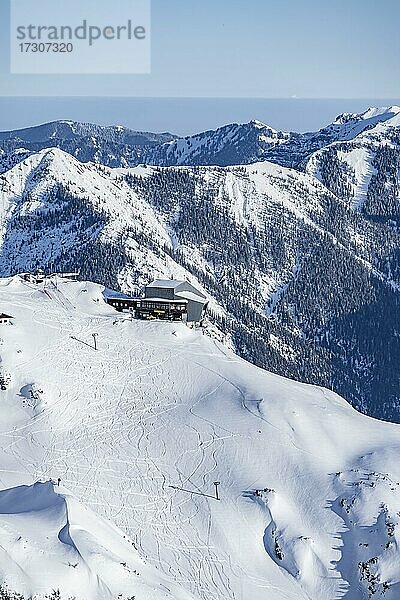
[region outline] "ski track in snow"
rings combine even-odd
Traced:
[[[130,322],[99,301],[99,285],[60,283],[60,290],[48,286],[48,297],[35,286],[27,286],[14,280],[0,286],[0,307],[11,306],[16,323],[0,333],[12,353],[3,356],[6,368],[12,368],[12,384],[7,396],[12,415],[0,431],[0,476],[1,488],[61,478],[62,485],[97,513],[111,520],[132,539],[141,556],[200,600],[319,600],[337,597],[345,582],[331,564],[340,559],[340,551],[334,547],[343,519],[324,505],[334,492],[330,475],[343,462],[349,464],[365,448],[379,448],[385,430],[393,444],[400,444],[397,426],[382,424],[360,416],[335,395],[320,388],[290,382],[246,364],[218,344],[178,324]],[[284,542],[316,536],[318,523],[326,519],[313,552],[322,565],[317,597],[313,583],[299,582],[278,559],[271,560],[263,546],[264,533],[273,522]],[[342,413],[351,422],[352,434],[333,453],[329,451],[330,438],[329,417],[333,414],[341,429]],[[44,391],[35,411],[18,406],[18,389],[35,381]],[[272,486],[281,496],[280,508],[255,503],[251,490]],[[319,428],[328,431],[321,461],[313,438]],[[181,491],[177,487],[213,495],[213,481],[221,481],[221,500]],[[98,351],[91,347],[92,333],[98,333]],[[182,336],[171,335],[176,328],[182,328]],[[302,401],[310,414],[303,416]],[[316,493],[310,506],[310,489]],[[297,401],[279,398],[282,393]],[[258,376],[267,383],[256,385]],[[292,510],[300,511],[294,519]]]

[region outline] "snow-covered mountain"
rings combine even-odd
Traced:
[[[399,209],[400,131],[400,107],[392,107],[385,110],[370,111],[369,126],[366,130],[362,130],[356,137],[331,144],[317,152],[309,158],[306,167],[307,172],[321,180],[331,191],[348,202],[354,209],[363,213],[370,219],[383,222],[396,221],[400,213]]]
[[[400,278],[396,252],[400,239],[397,229],[372,222],[331,192],[314,176],[265,162],[239,167],[188,167],[113,169],[91,163],[82,163],[61,150],[53,149],[30,155],[0,177],[0,272],[5,275],[42,268],[46,271],[79,269],[82,276],[127,291],[135,291],[155,276],[187,278],[210,298],[210,318],[238,353],[258,365],[289,377],[334,388],[367,414],[399,421],[397,368],[391,357],[399,355],[397,294]]]
[[[268,157],[277,148],[290,142],[292,138],[299,135],[285,132],[279,132],[267,125],[257,120],[253,120],[248,123],[240,124],[230,124],[217,129],[204,132],[194,135],[164,143],[152,149],[147,158],[148,164],[163,165],[228,165],[245,164],[258,161]]]
[[[333,142],[348,141],[378,125],[390,126],[400,113],[399,106],[370,108],[360,114],[346,113],[341,114],[330,124],[316,132],[301,133],[277,131],[268,125],[256,120],[240,124],[236,123],[182,138],[168,133],[159,134],[133,131],[120,126],[104,127],[98,125],[68,121],[59,121],[25,129],[5,132],[0,132],[0,171],[4,164],[16,150],[36,152],[44,148],[57,147],[71,154],[83,162],[91,161],[113,167],[136,166],[143,163],[162,166],[191,165],[218,165],[222,166],[253,163],[264,159],[285,166],[302,168],[310,155]]]
[[[110,168],[98,162],[129,163],[119,146],[109,162],[109,140],[131,147],[133,133],[121,128],[105,128],[64,122],[4,135],[3,144],[14,143],[11,150],[4,149],[0,182],[0,274],[7,275],[40,267],[46,270],[79,268],[83,276],[123,290],[135,290],[155,276],[188,278],[211,298],[210,318],[225,336],[226,343],[255,364],[293,378],[334,388],[360,410],[374,416],[399,421],[399,385],[395,358],[400,351],[398,290],[400,283],[399,229],[399,107],[390,107],[339,116],[331,125],[314,134],[281,134],[255,120],[248,125],[233,125],[186,140],[160,140],[148,133],[152,154],[160,161],[205,162],[234,153],[236,161],[256,160],[258,150],[278,161],[300,165],[294,170],[267,161],[235,166],[203,166]],[[62,145],[71,139],[82,156],[95,135],[100,152],[91,164],[55,147],[34,151],[35,144]]]
[[[104,126],[88,123],[81,123],[63,120],[23,129],[4,132],[0,132],[0,170],[4,170],[5,162],[10,155],[15,155],[15,151],[37,152],[45,148],[61,148],[83,162],[91,161],[112,166],[126,166],[143,162],[149,149],[157,145],[177,138],[168,133],[137,132],[121,126]]]
[[[360,114],[346,113],[338,116],[332,123],[316,132],[300,133],[277,131],[262,122],[255,120],[245,124],[231,124],[213,131],[209,131],[164,143],[160,146],[152,148],[147,159],[148,164],[171,165],[229,165],[253,163],[262,160],[267,160],[284,166],[303,167],[303,163],[311,154],[333,142],[350,140],[381,123],[389,125],[400,115],[400,107],[393,106],[382,108],[371,108]]]
[[[12,315],[12,325],[0,325],[2,387],[0,394],[0,578],[9,589],[37,599],[59,588],[62,598],[106,600],[119,597],[212,600],[317,600],[339,598],[354,600],[381,597],[397,600],[400,593],[399,519],[400,473],[397,458],[400,448],[400,427],[360,415],[336,394],[324,388],[306,385],[274,375],[241,360],[217,341],[180,323],[148,323],[128,319],[103,302],[101,286],[86,282],[48,281],[45,286],[29,284],[17,277],[0,280],[0,311]],[[92,347],[92,333],[98,333],[98,351]],[[215,481],[219,481],[219,500],[215,499]],[[60,487],[47,483],[61,479]]]

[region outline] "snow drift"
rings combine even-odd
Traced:
[[[0,491],[0,582],[6,582],[8,589],[21,591],[27,597],[38,596],[58,589],[62,596],[81,598],[132,598],[137,594],[144,599],[161,598],[166,600],[170,598],[190,599],[190,595],[179,593],[173,584],[158,576],[155,570],[140,559],[132,541],[114,526],[84,507],[75,499],[50,481],[44,483],[38,482],[29,486],[20,486]]]

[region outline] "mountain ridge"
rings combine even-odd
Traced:
[[[70,153],[84,162],[92,161],[114,167],[131,167],[146,163],[160,166],[197,165],[217,165],[224,166],[268,160],[284,166],[299,167],[314,152],[332,142],[352,139],[372,127],[390,120],[399,114],[400,108],[394,107],[370,108],[361,113],[342,113],[330,124],[315,132],[300,133],[279,131],[256,119],[243,123],[233,123],[186,137],[182,137],[167,133],[138,132],[121,126],[102,126],[65,120],[57,121],[28,128],[0,133],[0,149],[8,153],[20,149],[35,151],[53,145]]]

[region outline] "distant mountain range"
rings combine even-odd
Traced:
[[[106,126],[68,121],[59,121],[19,130],[0,132],[0,148],[7,154],[18,149],[36,152],[44,148],[57,147],[74,156],[82,162],[92,161],[112,167],[131,167],[144,163],[162,166],[192,165],[217,165],[224,166],[268,160],[284,166],[299,167],[314,152],[336,141],[349,141],[380,123],[390,126],[399,114],[400,108],[394,106],[385,108],[371,108],[361,114],[347,113],[338,116],[333,123],[316,132],[300,133],[278,131],[256,119],[244,124],[232,124],[184,138],[168,133],[151,133],[134,131],[121,126]]]
[[[26,150],[30,152],[36,152],[46,148],[54,147],[62,149],[74,156],[83,162],[92,161],[111,166],[122,166],[135,165],[144,161],[150,149],[174,140],[175,136],[168,133],[159,134],[133,131],[119,126],[103,126],[86,123],[79,123],[71,121],[58,121],[24,129],[6,132],[0,132],[0,148],[3,152],[3,156],[17,150]]]
[[[234,124],[186,138],[63,121],[19,131],[0,133],[0,221],[2,226],[0,242],[0,274],[6,275],[37,268],[80,269],[82,276],[127,291],[137,289],[155,275],[187,277],[210,297],[210,318],[227,344],[253,363],[289,377],[334,388],[360,410],[381,418],[400,421],[400,386],[397,359],[400,353],[400,212],[399,189],[400,147],[400,107],[369,109],[360,115],[345,113],[318,133],[280,133],[256,120],[242,125]]]

